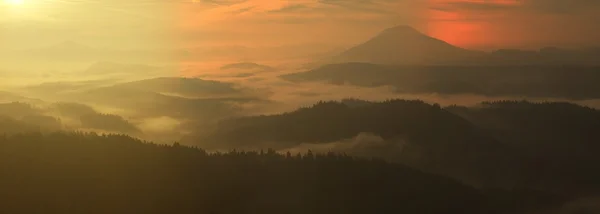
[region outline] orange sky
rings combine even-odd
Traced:
[[[537,48],[550,45],[565,46],[585,46],[600,45],[600,28],[596,27],[600,20],[600,1],[582,0],[367,0],[126,0],[105,0],[101,1],[83,0],[76,4],[58,0],[33,1],[21,8],[12,8],[0,4],[1,45],[15,48],[46,45],[67,41],[78,41],[95,46],[138,47],[146,45],[170,47],[219,46],[227,45],[268,46],[314,44],[348,47],[366,40],[387,28],[397,25],[410,25],[425,33],[462,47],[478,49],[511,48]]]
[[[427,22],[425,32],[431,36],[438,38],[455,45],[466,47],[473,47],[490,45],[495,44],[507,43],[510,39],[510,35],[505,34],[501,35],[495,34],[494,30],[501,28],[503,23],[490,21],[493,19],[503,19],[496,14],[488,12],[483,13],[478,11],[472,11],[460,9],[452,10],[443,7],[444,4],[450,4],[460,2],[464,2],[476,5],[481,5],[516,6],[520,3],[513,0],[449,0],[430,0],[427,12]]]
[[[365,40],[386,28],[401,24],[411,25],[427,34],[459,46],[478,49],[510,47],[508,48],[535,48],[549,45],[566,46],[598,44],[597,40],[600,30],[592,28],[594,19],[600,21],[600,16],[584,5],[585,0],[573,0],[572,5],[559,0],[377,0],[364,1],[352,0],[343,1],[287,0],[249,0],[217,6],[200,2],[192,5],[181,5],[178,13],[185,18],[179,23],[188,34],[194,30],[202,39],[194,40],[200,44],[237,44],[276,45],[292,43],[317,43],[354,44]],[[562,8],[571,8],[564,11],[555,11]],[[590,8],[595,8],[596,4],[591,3]]]
[[[597,45],[600,32],[592,23],[596,20],[600,20],[592,8],[600,8],[597,3],[590,3],[590,10],[585,10],[585,5],[580,6],[582,0],[573,0],[571,5],[566,1],[561,1],[560,5],[558,0],[530,0],[526,1],[520,0],[429,0],[429,7],[427,16],[426,32],[430,35],[456,45],[469,48],[537,48],[550,45],[563,46],[576,46]],[[546,11],[552,7],[560,7],[567,8],[564,12]],[[578,7],[570,10],[569,7]]]

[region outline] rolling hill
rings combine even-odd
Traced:
[[[491,183],[479,183],[486,176],[486,181],[493,182],[488,177],[501,177],[502,169],[492,170],[487,166],[480,164],[484,162],[505,165],[512,161],[508,151],[494,139],[486,135],[466,120],[460,117],[434,106],[418,101],[391,100],[391,101],[369,105],[349,106],[343,103],[333,102],[324,102],[308,108],[303,108],[296,111],[277,115],[248,117],[227,120],[202,128],[200,132],[184,138],[183,142],[189,143],[202,142],[201,146],[208,149],[243,148],[262,148],[267,147],[283,150],[305,143],[323,145],[349,139],[364,133],[371,133],[380,137],[386,142],[382,144],[367,145],[365,149],[374,151],[370,155],[380,156],[384,151],[390,159],[437,173],[444,173],[467,181],[475,185],[496,185]]]
[[[600,188],[594,181],[600,176],[596,162],[600,161],[595,153],[599,148],[597,144],[600,113],[596,110],[565,103],[536,103],[505,101],[486,103],[476,107],[466,107],[454,106],[443,108],[418,101],[396,100],[381,102],[369,102],[357,100],[344,100],[340,102],[322,102],[313,106],[282,114],[235,118],[205,127],[195,134],[184,139],[186,143],[196,143],[208,149],[259,148],[269,147],[284,151],[312,150],[325,152],[334,151],[369,157],[374,156],[401,163],[427,171],[452,177],[476,186],[509,188],[524,187],[575,195],[599,192]]]

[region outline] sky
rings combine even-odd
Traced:
[[[600,1],[594,0],[284,0],[21,0],[20,4],[12,0],[0,0],[0,46],[4,49],[26,49],[73,41],[99,47],[130,49],[211,46],[279,46],[304,44],[342,46],[350,46],[364,41],[386,28],[398,25],[409,25],[427,34],[461,47],[475,49],[519,48],[533,49],[548,46],[572,47],[595,46],[600,44],[600,29],[596,26],[600,21]]]

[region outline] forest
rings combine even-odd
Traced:
[[[51,134],[20,134],[0,137],[0,204],[4,213],[203,213],[211,214],[230,213],[427,213],[516,213],[539,209],[550,209],[569,199],[563,197],[529,189],[500,190],[496,189],[477,189],[445,177],[424,172],[399,164],[390,163],[377,158],[359,158],[337,153],[278,153],[272,149],[256,151],[236,151],[209,153],[201,149],[181,145],[177,143],[170,145],[150,143],[123,135],[101,135],[90,133],[59,132]]]
[[[393,162],[404,164],[434,173],[446,175],[478,187],[501,188],[526,187],[570,195],[584,195],[597,193],[600,189],[596,181],[600,178],[598,165],[599,159],[596,153],[599,149],[598,139],[600,115],[598,110],[569,103],[553,102],[504,101],[484,102],[477,106],[467,107],[454,105],[445,107],[416,100],[391,100],[380,102],[372,102],[353,99],[339,101],[326,101],[288,113],[245,117],[226,120],[198,128],[200,131],[183,139],[185,143],[201,142],[206,149],[229,148],[248,148],[253,149],[269,147],[283,151],[312,150],[346,152],[350,154],[367,157],[380,157]],[[363,139],[364,133],[370,134],[374,139]]]

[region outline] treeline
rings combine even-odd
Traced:
[[[323,102],[288,113],[239,118],[223,121],[184,140],[188,143],[200,142],[208,148],[272,147],[284,150],[290,148],[329,148],[333,151],[346,152],[353,155],[374,156],[424,170],[449,176],[478,187],[498,187],[502,188],[525,187],[573,195],[593,194],[600,192],[600,176],[597,164],[600,160],[596,153],[600,148],[600,114],[597,110],[568,103],[547,102],[537,103],[522,101],[500,101],[483,103],[479,106],[470,107],[450,106],[445,108],[416,100],[390,100],[382,102],[371,102],[349,99],[338,102]],[[385,142],[373,143],[354,138],[362,133],[370,133],[381,138]]]
[[[504,213],[546,208],[563,203],[563,198],[528,190],[503,191],[481,191],[447,178],[425,173],[405,166],[374,159],[363,159],[332,153],[279,154],[272,150],[257,152],[234,151],[223,153],[208,153],[201,149],[178,145],[158,145],[121,135],[105,135],[74,133],[56,133],[48,135],[34,134],[6,135],[0,137],[0,203],[3,213],[86,213],[205,213],[209,214],[242,213],[394,213],[455,214]]]

